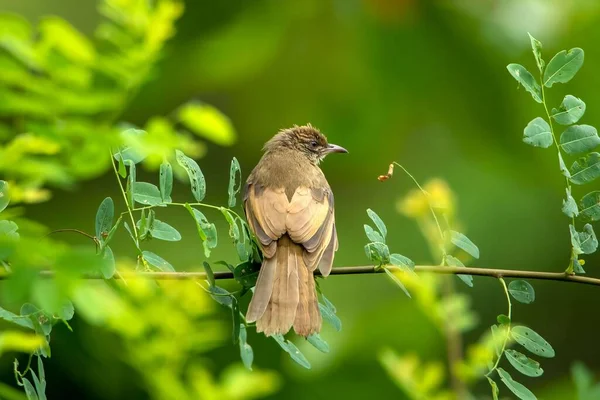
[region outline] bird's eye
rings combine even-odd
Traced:
[[[318,142],[313,140],[313,141],[310,142],[311,147],[316,148],[318,146]]]

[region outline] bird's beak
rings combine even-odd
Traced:
[[[325,151],[326,154],[333,153],[348,153],[348,151],[344,148],[340,146],[333,144],[329,144]]]

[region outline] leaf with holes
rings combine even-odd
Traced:
[[[543,374],[543,370],[538,362],[515,350],[507,349],[505,353],[506,358],[515,369],[525,375],[531,377],[538,377]]]
[[[543,71],[545,64],[544,60],[542,59],[541,48],[542,50],[542,45],[540,41],[536,39],[530,34],[528,33],[530,40],[532,51],[536,60],[536,63],[541,74]]]
[[[565,83],[571,80],[582,66],[584,61],[584,51],[580,48],[574,48],[567,51],[563,50],[556,54],[550,61],[547,66],[544,74],[543,83],[546,87],[551,87],[555,83]]]
[[[525,304],[531,304],[535,299],[535,293],[534,289],[531,284],[524,280],[515,280],[511,281],[508,287],[509,292],[515,300]]]
[[[566,95],[559,109],[552,109],[552,118],[558,123],[562,125],[568,125],[576,123],[584,114],[586,110],[586,104],[580,99],[576,97],[571,95]]]
[[[600,191],[593,191],[585,195],[584,195],[580,201],[580,214],[586,219],[590,221],[596,221],[600,220]]]
[[[571,218],[577,217],[579,213],[578,207],[576,202],[574,198],[572,197],[570,188],[566,188],[566,199],[563,200],[562,212],[566,215]]]
[[[173,176],[172,165],[166,160],[164,160],[160,167],[159,174],[159,179],[160,193],[162,202],[167,203],[171,203],[171,196],[173,184]]]
[[[523,142],[532,146],[536,147],[547,148],[553,144],[553,138],[550,127],[546,120],[540,117],[537,117],[528,123],[524,130],[523,138]]]
[[[186,207],[195,220],[198,233],[203,243],[204,252],[206,257],[210,257],[211,249],[214,249],[217,245],[217,232],[216,228],[214,224],[209,222],[202,212],[198,210],[193,208],[188,204],[186,203],[185,207]]]
[[[551,345],[537,333],[528,327],[522,326],[516,326],[511,329],[511,335],[514,340],[529,351],[539,356],[550,358],[555,357],[555,352]]]
[[[571,176],[570,181],[575,184],[582,185],[591,182],[600,177],[600,153],[592,152],[574,162],[570,169]]]
[[[182,151],[176,150],[176,159],[179,165],[184,168],[188,175],[190,182],[193,195],[196,201],[200,202],[204,199],[206,192],[206,184],[204,176],[197,163],[192,159],[186,156]]]
[[[563,150],[569,154],[575,154],[590,151],[600,144],[600,138],[595,127],[588,125],[572,125],[563,132],[560,137],[560,145]]]
[[[559,168],[561,172],[561,174],[567,178],[570,178],[570,173],[566,165],[562,156],[561,152],[559,150],[558,154],[559,164]]]
[[[598,241],[594,231],[592,225],[588,223],[584,227],[583,232],[578,232],[579,240],[579,245],[581,250],[583,254],[592,254],[597,250],[598,246]]]
[[[512,76],[530,93],[536,102],[542,103],[541,87],[532,75],[526,68],[521,65],[512,63],[514,64],[508,64],[507,69]]]
[[[230,172],[228,190],[228,207],[233,208],[236,204],[236,196],[240,191],[242,186],[241,177],[241,169],[238,160],[234,157],[232,160],[230,168]],[[239,177],[239,183],[235,184],[238,182]]]
[[[512,393],[516,395],[519,399],[524,400],[537,400],[537,397],[528,389],[520,383],[513,380],[509,373],[501,368],[497,368],[497,371],[502,381]]]

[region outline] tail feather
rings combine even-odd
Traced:
[[[316,292],[316,287],[313,273],[303,262],[299,269],[300,285],[299,301],[294,324],[294,331],[298,334],[305,337],[321,331],[322,320],[318,306],[318,302]]]

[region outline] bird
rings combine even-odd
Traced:
[[[264,144],[262,157],[250,174],[244,186],[243,202],[248,224],[263,254],[263,258],[254,290],[246,315],[246,322],[256,322],[257,332],[263,332],[266,336],[285,335],[293,328],[296,334],[305,337],[321,332],[322,319],[319,309],[314,274],[317,268],[323,277],[327,277],[331,271],[335,253],[338,249],[338,243],[334,211],[334,197],[329,184],[319,164],[330,153],[349,153],[344,147],[329,143],[325,135],[308,123],[281,130]]]

